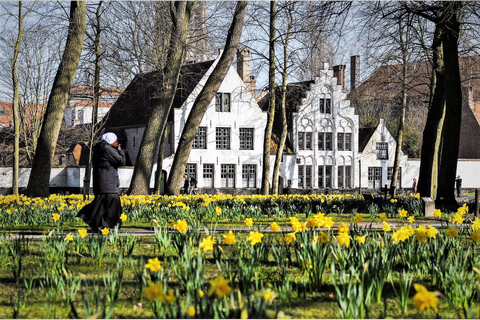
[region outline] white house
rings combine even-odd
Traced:
[[[325,63],[320,76],[310,81],[289,84],[287,90],[287,112],[288,136],[280,174],[280,187],[289,186],[294,189],[334,189],[347,190],[357,188],[379,188],[387,182],[389,169],[393,166],[395,143],[382,121],[378,127],[368,132],[359,128],[358,116],[347,98],[345,87],[345,66],[336,66],[332,69]],[[225,188],[248,189],[256,193],[261,184],[264,133],[270,96],[266,95],[257,103],[252,93],[255,86],[255,80],[250,76],[249,51],[241,48],[237,56],[237,70],[230,68],[215,97],[210,104],[202,120],[188,160],[186,173],[195,176],[198,182],[197,187],[203,190]],[[161,82],[161,72],[153,71],[136,77],[119,98],[110,111],[105,125],[107,129],[116,132],[122,145],[126,149],[129,163],[134,165],[144,130],[152,111],[152,100]],[[182,67],[177,93],[168,119],[166,148],[164,156],[163,167],[168,176],[182,131],[195,99],[213,70],[219,58],[215,60],[189,64]],[[274,138],[279,136],[279,111],[275,113]],[[272,169],[276,155],[272,153],[270,164]],[[406,164],[406,156],[402,156],[402,165]]]

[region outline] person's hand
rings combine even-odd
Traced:
[[[121,144],[118,144],[117,146],[117,150],[121,150]]]

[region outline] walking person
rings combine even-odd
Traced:
[[[458,175],[455,181],[457,194],[457,197],[460,197],[461,196],[461,192],[462,180],[460,176],[461,175]]]
[[[121,224],[120,217],[122,213],[121,201],[119,195],[119,186],[118,167],[125,165],[126,158],[125,153],[118,142],[117,137],[114,133],[109,132],[102,135],[101,140],[93,146],[93,154],[92,158],[93,170],[93,184],[94,200],[89,204],[85,206],[78,212],[77,216],[90,226],[91,230],[96,233],[102,228],[114,228],[117,224]]]
[[[417,181],[415,177],[413,180],[412,189],[412,193],[415,195],[417,192]]]
[[[190,175],[189,188],[189,194],[196,194],[197,182],[197,181],[194,177],[193,175],[194,174]]]
[[[188,194],[189,192],[189,179],[187,174],[185,174],[184,177],[183,194]]]

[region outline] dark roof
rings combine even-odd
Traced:
[[[358,152],[363,152],[367,144],[370,140],[372,136],[376,130],[376,128],[359,128],[359,133],[358,138],[359,136],[359,141]]]
[[[139,126],[147,124],[152,114],[152,107],[149,101],[162,89],[161,87],[163,76],[163,70],[159,70],[137,75],[132,81],[114,104],[106,116],[105,128],[109,130],[116,127]],[[214,62],[214,60],[197,63],[183,65],[180,72],[180,76],[176,93],[173,104],[173,108],[179,108],[185,101]]]
[[[311,86],[314,82],[314,80],[306,81],[288,84],[286,92],[286,114],[288,131],[291,131],[293,128],[293,113],[298,112],[298,108],[302,103],[302,99],[304,99]],[[281,129],[281,119],[280,106],[282,91],[280,87],[277,87],[275,93],[275,115],[274,119],[273,132],[277,133],[280,137]],[[268,93],[259,100],[258,104],[262,111],[267,112],[269,107],[270,101],[270,94]]]

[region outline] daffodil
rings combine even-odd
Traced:
[[[342,222],[341,221],[341,226],[338,226],[338,232],[341,233],[348,233],[349,231],[349,227],[346,223]]]
[[[407,217],[408,211],[403,209],[402,209],[398,211],[400,216],[400,217],[405,218]]]
[[[441,218],[442,214],[441,209],[435,209],[433,213],[434,216],[438,218]]]
[[[188,225],[186,221],[187,220],[177,220],[177,222],[175,224],[175,229],[179,232],[183,234],[187,233]]]
[[[277,232],[282,230],[281,229],[279,225],[275,222],[274,222],[272,223],[271,223],[270,227],[273,232]]]
[[[357,236],[355,237],[355,241],[359,243],[364,244],[366,240],[366,236],[368,235],[363,235],[365,236]]]
[[[65,238],[66,241],[69,242],[74,240],[74,238],[72,234],[70,232]]]
[[[144,288],[146,299],[151,302],[158,299],[161,302],[165,301],[165,295],[162,282],[154,283],[150,281],[148,283],[148,287]]]
[[[161,262],[157,259],[159,258],[155,258],[153,259],[149,259],[147,264],[145,264],[145,268],[150,269],[151,272],[155,272],[161,270]]]
[[[439,310],[438,307],[438,303],[439,301],[434,292],[431,292],[426,289],[423,285],[419,284],[414,284],[415,289],[417,292],[412,299],[413,299],[414,305],[418,310],[422,311],[426,309],[433,308],[438,314]]]
[[[187,313],[190,317],[194,317],[196,313],[196,310],[194,306],[189,306],[187,310]]]
[[[407,219],[410,224],[413,224],[415,222],[415,218],[413,216],[409,216]]]
[[[121,221],[123,222],[127,220],[127,215],[123,213],[122,213],[120,217]]]
[[[223,235],[224,240],[223,240],[225,244],[230,245],[234,244],[236,243],[236,239],[235,235],[232,230],[228,230],[230,231],[228,233]]]
[[[473,221],[472,225],[472,229],[475,231],[479,230],[480,228],[480,219],[478,217]]]
[[[380,213],[379,218],[382,222],[387,221],[387,217],[386,213]]]
[[[434,238],[435,240],[437,233],[438,235],[438,230],[434,227],[429,225],[427,229],[426,233],[429,238]]]
[[[350,237],[347,232],[339,232],[339,234],[337,236],[337,240],[340,245],[344,246],[349,247],[350,241]]]
[[[203,249],[205,253],[209,251],[213,251],[213,246],[215,242],[215,239],[212,238],[212,236],[208,236],[202,240],[199,247]]]
[[[363,219],[361,215],[357,213],[356,213],[354,217],[354,222],[356,223],[360,223]]]
[[[261,243],[262,239],[264,235],[261,233],[257,231],[253,232],[252,230],[247,238],[247,242],[248,240],[252,246],[253,246],[258,243]]]
[[[102,231],[102,235],[106,235],[105,236],[109,234],[110,232],[108,228],[103,228]]]
[[[383,221],[382,224],[382,230],[386,232],[391,231],[391,227],[390,224],[389,224],[385,221]]]
[[[329,238],[328,234],[324,232],[320,232],[319,239],[320,239],[320,243],[324,244],[328,243],[329,239]]]
[[[60,219],[60,215],[56,213],[52,215],[53,220],[56,222]]]
[[[215,210],[215,212],[217,215],[218,217],[222,212],[222,208],[217,206]]]
[[[83,228],[79,228],[81,229],[78,229],[78,233],[81,238],[85,238],[86,237],[88,233],[87,234],[87,229]]]
[[[454,238],[456,237],[458,232],[456,228],[452,227],[449,227],[446,231],[446,236],[453,239]]]
[[[210,297],[214,294],[220,299],[224,298],[226,296],[231,293],[232,289],[229,285],[230,280],[225,280],[222,275],[219,275],[216,279],[212,280],[209,281],[210,287],[208,294]]]
[[[426,233],[421,231],[417,231],[416,233],[416,237],[417,241],[421,242],[422,243],[426,241],[427,239],[427,235]]]
[[[473,231],[471,235],[471,239],[476,242],[479,242],[480,240],[480,230],[478,231]]]
[[[292,242],[296,240],[296,238],[295,233],[287,233],[283,239],[283,241],[287,244],[291,244]]]
[[[244,222],[245,222],[245,223],[248,227],[252,227],[254,223],[252,218],[246,218]]]

